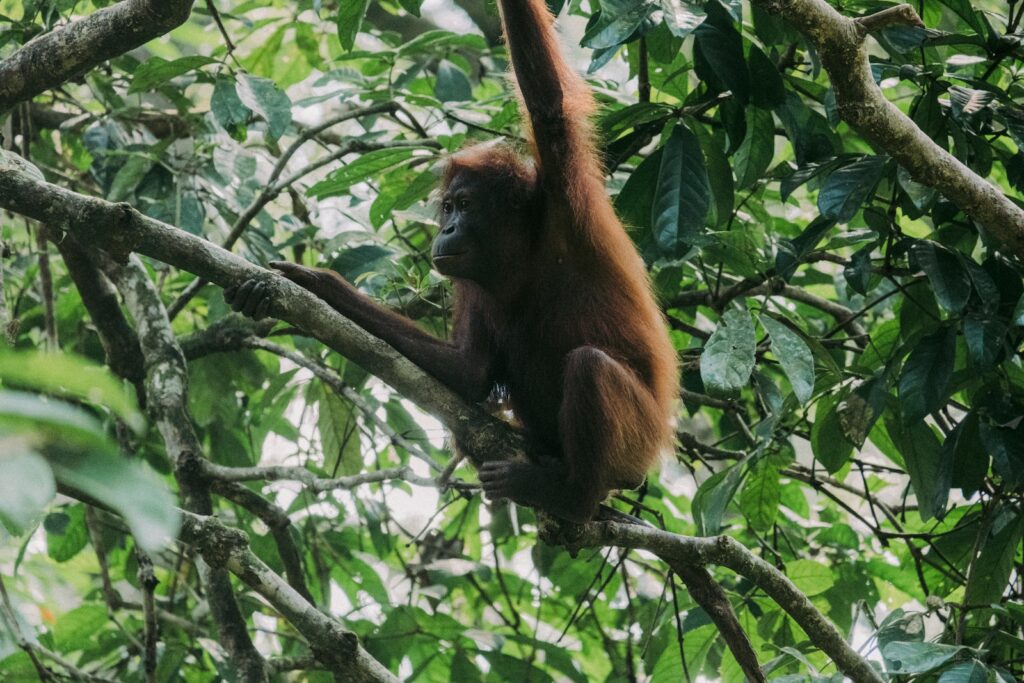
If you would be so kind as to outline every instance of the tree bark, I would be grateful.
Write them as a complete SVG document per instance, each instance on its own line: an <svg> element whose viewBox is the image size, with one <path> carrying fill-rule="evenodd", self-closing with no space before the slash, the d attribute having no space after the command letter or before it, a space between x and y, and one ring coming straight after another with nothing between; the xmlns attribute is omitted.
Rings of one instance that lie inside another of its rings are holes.
<svg viewBox="0 0 1024 683"><path fill-rule="evenodd" d="M0 115L15 105L86 72L100 63L120 55L172 30L187 21L194 0L126 0L35 38L0 63Z"/></svg>

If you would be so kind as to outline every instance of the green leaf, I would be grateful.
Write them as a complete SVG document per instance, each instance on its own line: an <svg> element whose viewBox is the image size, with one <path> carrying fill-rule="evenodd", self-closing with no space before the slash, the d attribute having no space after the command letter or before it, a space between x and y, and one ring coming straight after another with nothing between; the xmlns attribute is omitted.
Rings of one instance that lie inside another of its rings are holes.
<svg viewBox="0 0 1024 683"><path fill-rule="evenodd" d="M987 537L981 539L981 549L970 572L964 594L965 603L973 605L986 605L1000 602L1009 582L1014 565L1014 559L1024 535L1024 516L1000 503L989 514L994 515L994 523L990 525L981 525L981 532L992 528Z"/></svg>
<svg viewBox="0 0 1024 683"><path fill-rule="evenodd" d="M875 245L871 244L853 253L850 264L844 268L843 274L845 280L852 290L865 296L870 289L873 272L872 267L871 254Z"/></svg>
<svg viewBox="0 0 1024 683"><path fill-rule="evenodd" d="M22 440L12 436L0 437L0 521L12 534L19 535L25 532L31 524L40 518L45 507L53 498L56 492L52 473L45 459L35 452Z"/></svg>
<svg viewBox="0 0 1024 683"><path fill-rule="evenodd" d="M151 159L141 155L132 155L117 172L112 182L106 198L111 202L119 202L130 199L136 188L145 175L149 172L155 162Z"/></svg>
<svg viewBox="0 0 1024 683"><path fill-rule="evenodd" d="M966 648L965 647L923 642L904 642L898 641L887 644L882 648L882 652L887 661L893 662L891 673L905 674L910 673L925 673L940 667L949 661Z"/></svg>
<svg viewBox="0 0 1024 683"><path fill-rule="evenodd" d="M734 499L736 491L742 479L742 466L738 463L724 470L717 472L701 484L692 500L692 509L698 536L708 536L718 534L721 528L722 519L729 503Z"/></svg>
<svg viewBox="0 0 1024 683"><path fill-rule="evenodd" d="M137 543L149 553L163 549L177 535L180 519L175 499L162 479L142 463L106 453L90 453L86 455L62 452L50 456L50 463L57 481L107 504L125 518Z"/></svg>
<svg viewBox="0 0 1024 683"><path fill-rule="evenodd" d="M353 162L340 167L331 173L323 180L310 187L306 194L320 199L341 194L354 185L393 167L411 158L415 154L415 149L407 147L397 147L371 151L361 156Z"/></svg>
<svg viewBox="0 0 1024 683"><path fill-rule="evenodd" d="M370 0L341 0L338 5L338 12L336 20L339 41L344 51L352 50L356 37L360 31L362 23L370 4Z"/></svg>
<svg viewBox="0 0 1024 683"><path fill-rule="evenodd" d="M1019 327L1024 327L1024 294L1022 294L1017 303L1011 316L1012 324Z"/></svg>
<svg viewBox="0 0 1024 683"><path fill-rule="evenodd" d="M331 263L330 269L337 272L350 282L354 281L362 274L375 270L379 264L385 261L396 258L395 252L376 244L364 244L341 252Z"/></svg>
<svg viewBox="0 0 1024 683"><path fill-rule="evenodd" d="M219 124L230 131L233 127L247 123L252 113L250 109L244 105L238 95L234 79L221 76L215 81L214 90L210 103L211 110Z"/></svg>
<svg viewBox="0 0 1024 683"><path fill-rule="evenodd" d="M1010 486L1015 488L1024 484L1024 427L1019 424L1015 428L1003 427L998 427L986 424L980 424L980 435L986 451L991 454L993 461L993 468Z"/></svg>
<svg viewBox="0 0 1024 683"><path fill-rule="evenodd" d="M137 430L143 427L144 421L125 385L114 377L107 369L70 354L29 351L14 352L0 349L0 377L6 382L45 393L76 399L108 408L124 420L128 425Z"/></svg>
<svg viewBox="0 0 1024 683"><path fill-rule="evenodd" d="M748 384L755 362L756 338L752 319L747 309L741 310L731 309L724 314L718 327L706 344L700 359L700 367L701 377L708 390L715 393L734 393Z"/></svg>
<svg viewBox="0 0 1024 683"><path fill-rule="evenodd" d="M85 450L116 452L116 448L110 440L99 421L87 412L64 402L24 392L0 390L0 427L10 432L31 434L45 441L69 445Z"/></svg>
<svg viewBox="0 0 1024 683"><path fill-rule="evenodd" d="M86 521L84 504L77 504L65 507L62 511L47 515L43 525L46 532L48 556L56 562L61 563L68 561L77 555L87 545L89 536Z"/></svg>
<svg viewBox="0 0 1024 683"><path fill-rule="evenodd" d="M355 408L351 403L331 391L325 391L319 402L319 413L317 425L321 438L324 455L324 470L332 477L356 474L362 470L362 461L361 442Z"/></svg>
<svg viewBox="0 0 1024 683"><path fill-rule="evenodd" d="M941 673L937 683L986 683L989 679L989 669L983 664L975 659L968 662L962 662Z"/></svg>
<svg viewBox="0 0 1024 683"><path fill-rule="evenodd" d="M57 651L64 653L80 651L94 646L98 634L110 621L106 607L96 603L85 603L67 612L59 617L52 630L52 634Z"/></svg>
<svg viewBox="0 0 1024 683"><path fill-rule="evenodd" d="M835 221L822 217L818 217L808 225L806 229L797 237L792 240L780 240L775 262L776 271L779 276L788 281L795 274L795 270L806 257L811 253L834 226Z"/></svg>
<svg viewBox="0 0 1024 683"><path fill-rule="evenodd" d="M695 135L681 123L677 123L662 151L661 162L652 211L652 224L655 238L660 248L666 253L681 256L686 253L696 237L703 229L710 206L710 187L702 151Z"/></svg>
<svg viewBox="0 0 1024 683"><path fill-rule="evenodd" d="M243 73L239 75L236 91L241 102L250 109L260 115L268 123L268 133L271 138L278 139L283 135L291 122L291 102L287 95L270 80Z"/></svg>
<svg viewBox="0 0 1024 683"><path fill-rule="evenodd" d="M663 12L663 18L671 33L678 38L684 38L690 35L706 18L705 12L699 5L679 0L661 0L660 5Z"/></svg>
<svg viewBox="0 0 1024 683"><path fill-rule="evenodd" d="M742 37L736 29L733 17L717 0L712 0L704 6L708 17L694 32L694 64L699 77L711 84L719 91L731 91L734 98L741 106L745 106L749 99L750 87L750 77L744 55Z"/></svg>
<svg viewBox="0 0 1024 683"><path fill-rule="evenodd" d="M756 465L752 467L744 483L739 502L740 508L751 527L758 531L769 531L777 518L781 495L780 478L778 469L766 459L761 459Z"/></svg>
<svg viewBox="0 0 1024 683"><path fill-rule="evenodd" d="M825 565L811 560L799 559L785 563L785 571L786 575L802 593L809 597L823 593L833 586L835 581L831 569Z"/></svg>
<svg viewBox="0 0 1024 683"><path fill-rule="evenodd" d="M849 459L855 446L844 434L837 410L842 401L848 398L849 393L843 393L836 396L831 396L821 399L815 407L815 420L811 432L811 440L812 450L816 459L823 464L830 473L834 473L840 470Z"/></svg>
<svg viewBox="0 0 1024 683"><path fill-rule="evenodd" d="M963 329L968 352L968 357L973 367L980 371L986 371L994 367L1002 353L1008 326L1002 319L975 313L971 313L963 319Z"/></svg>
<svg viewBox="0 0 1024 683"><path fill-rule="evenodd" d="M759 180L771 163L774 153L774 120L770 111L750 106L746 111L747 133L735 156L735 163L737 186L740 190L750 188Z"/></svg>
<svg viewBox="0 0 1024 683"><path fill-rule="evenodd" d="M632 36L659 7L656 3L645 0L605 0L601 4L601 9L597 19L586 31L581 40L581 45L593 49L612 48L623 43Z"/></svg>
<svg viewBox="0 0 1024 683"><path fill-rule="evenodd" d="M964 496L968 497L980 490L984 482L984 478L988 472L990 458L981 440L980 423L977 413L972 411L965 416L947 437L943 444L942 461L952 457L952 471L951 486L961 489Z"/></svg>
<svg viewBox="0 0 1024 683"><path fill-rule="evenodd" d="M882 169L888 158L883 156L866 156L832 171L819 192L817 206L823 217L841 223L849 222L857 213L863 204L871 198L872 193L880 178Z"/></svg>
<svg viewBox="0 0 1024 683"><path fill-rule="evenodd" d="M986 39L990 37L991 30L983 13L977 9L975 9L975 5L969 0L940 0L941 3L948 7L962 19L981 37Z"/></svg>
<svg viewBox="0 0 1024 683"><path fill-rule="evenodd" d="M614 200L616 210L626 224L639 228L650 228L653 234L653 210L663 150L659 148L642 161L631 174Z"/></svg>
<svg viewBox="0 0 1024 683"><path fill-rule="evenodd" d="M712 135L706 126L694 124L693 129L699 140L706 162L707 173L713 198L713 204L709 212L711 220L707 221L712 225L719 226L727 224L731 217L733 210L735 198L735 191L733 175L733 170L723 148L724 140L720 143L720 139L725 137ZM650 188L655 185L652 181ZM650 212L648 203L648 216ZM628 188L624 187L623 192Z"/></svg>
<svg viewBox="0 0 1024 683"><path fill-rule="evenodd" d="M969 275L961 263L958 255L933 241L922 240L914 243L910 251L920 268L924 271L931 284L937 301L942 308L951 313L959 313L968 302L971 292L971 281Z"/></svg>
<svg viewBox="0 0 1024 683"><path fill-rule="evenodd" d="M934 431L923 420L910 425L895 419L890 419L887 414L885 425L889 435L903 458L918 502L920 518L926 521L936 516L944 510L952 477L950 461L942 459L941 445Z"/></svg>
<svg viewBox="0 0 1024 683"><path fill-rule="evenodd" d="M748 56L748 64L750 76L751 101L755 106L770 109L782 105L785 101L785 85L777 67L760 48L755 45L750 45Z"/></svg>
<svg viewBox="0 0 1024 683"><path fill-rule="evenodd" d="M836 409L841 432L856 448L860 448L871 432L877 420L884 411L889 397L887 375L881 371L857 386L845 398L838 402Z"/></svg>
<svg viewBox="0 0 1024 683"><path fill-rule="evenodd" d="M916 422L940 408L946 403L955 362L956 338L956 328L951 326L947 326L923 338L912 351L903 367L899 383L899 393L902 413L907 423Z"/></svg>
<svg viewBox="0 0 1024 683"><path fill-rule="evenodd" d="M132 74L131 84L128 89L128 94L152 90L155 86L194 69L216 62L213 58L197 55L193 55L169 61L157 56L152 57L136 68Z"/></svg>
<svg viewBox="0 0 1024 683"><path fill-rule="evenodd" d="M436 78L435 95L442 102L457 102L472 100L472 87L466 74L454 64L448 60L441 60L438 66Z"/></svg>
<svg viewBox="0 0 1024 683"><path fill-rule="evenodd" d="M770 336L772 353L780 363L789 381L798 400L802 403L809 401L813 393L815 373L813 356L810 349L801 337L782 323L766 315L762 315L758 318Z"/></svg>

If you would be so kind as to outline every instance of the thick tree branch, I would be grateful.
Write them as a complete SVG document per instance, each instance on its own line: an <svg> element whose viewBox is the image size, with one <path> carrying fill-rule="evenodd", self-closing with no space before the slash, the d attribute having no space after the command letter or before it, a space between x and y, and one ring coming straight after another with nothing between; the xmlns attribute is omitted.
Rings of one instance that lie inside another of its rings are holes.
<svg viewBox="0 0 1024 683"><path fill-rule="evenodd" d="M250 550L247 538L243 532L225 526L212 517L184 512L181 539L197 547L204 558L212 566L229 570L260 595L285 617L306 640L319 661L324 664L342 680L358 683L394 682L399 680L361 647L355 634L347 630L338 622L318 609L264 563Z"/></svg>
<svg viewBox="0 0 1024 683"><path fill-rule="evenodd" d="M290 518L284 510L249 488L233 482L213 482L211 490L221 496L237 504L252 513L268 526L274 539L287 581L299 594L311 604L317 604L306 584L302 559L292 535L292 526Z"/></svg>
<svg viewBox="0 0 1024 683"><path fill-rule="evenodd" d="M137 388L139 396L144 400L142 381L144 376L144 360L137 336L125 317L113 286L89 256L89 250L79 243L74 235L48 230L46 236L55 242L71 277L94 324L104 350L107 364L115 374L129 381Z"/></svg>
<svg viewBox="0 0 1024 683"><path fill-rule="evenodd" d="M160 433L188 508L201 514L212 514L213 508L207 483L197 475L201 471L196 464L203 460L202 448L188 409L187 368L157 291L138 258L132 255L124 265L114 264L106 257L102 265L122 296L135 324L146 367L145 387L148 409ZM204 563L199 563L201 580L223 645L233 658L244 681L262 681L267 679L263 658L255 648L250 638L229 577L224 569Z"/></svg>
<svg viewBox="0 0 1024 683"><path fill-rule="evenodd" d="M838 112L845 121L879 150L887 153L909 171L914 180L939 191L1019 257L1024 258L1024 211L995 187L937 144L910 119L886 98L872 76L865 39L869 31L896 23L922 25L912 7L906 5L889 8L875 15L856 19L845 18L824 0L753 0L756 4L786 20L803 33L818 53L835 91Z"/></svg>
<svg viewBox="0 0 1024 683"><path fill-rule="evenodd" d="M17 104L89 70L104 61L120 55L172 30L187 21L194 0L125 0L117 4L97 11L87 17L37 37L0 63L0 114Z"/></svg>

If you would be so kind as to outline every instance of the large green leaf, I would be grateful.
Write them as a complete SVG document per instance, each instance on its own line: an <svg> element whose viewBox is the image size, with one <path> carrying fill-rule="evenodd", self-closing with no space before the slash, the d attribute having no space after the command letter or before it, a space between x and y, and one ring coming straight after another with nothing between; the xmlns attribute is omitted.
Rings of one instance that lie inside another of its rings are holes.
<svg viewBox="0 0 1024 683"><path fill-rule="evenodd" d="M778 469L768 459L763 458L752 467L744 482L739 501L741 511L753 529L760 531L769 531L775 522L778 513L781 495L780 478Z"/></svg>
<svg viewBox="0 0 1024 683"><path fill-rule="evenodd" d="M128 389L105 368L69 354L27 351L14 352L0 348L0 379L18 386L60 396L78 399L109 408L135 430L143 427L143 419Z"/></svg>
<svg viewBox="0 0 1024 683"><path fill-rule="evenodd" d="M702 151L696 136L680 122L674 128L662 151L661 162L652 212L652 223L655 239L664 252L680 256L686 253L696 237L703 229L710 205L710 187Z"/></svg>
<svg viewBox="0 0 1024 683"><path fill-rule="evenodd" d="M287 129L292 120L291 109L291 102L287 95L268 79L258 77L247 74L240 74L236 86L237 94L241 102L247 107L258 114L267 122L269 136L275 139L280 138Z"/></svg>
<svg viewBox="0 0 1024 683"><path fill-rule="evenodd" d="M795 273L796 269L800 264L817 246L835 225L835 220L818 217L808 225L806 229L798 236L791 240L780 240L775 262L776 273L785 280L789 280Z"/></svg>
<svg viewBox="0 0 1024 683"><path fill-rule="evenodd" d="M968 662L961 662L946 670L939 676L938 683L987 683L989 680L989 669L983 664L975 659Z"/></svg>
<svg viewBox="0 0 1024 683"><path fill-rule="evenodd" d="M784 82L777 66L757 45L751 45L748 50L748 64L750 76L751 102L756 106L769 109L782 105L785 101L785 87Z"/></svg>
<svg viewBox="0 0 1024 683"><path fill-rule="evenodd" d="M664 20L672 34L680 38L684 38L691 34L706 18L704 10L699 4L687 2L683 0L660 0L660 5L663 11Z"/></svg>
<svg viewBox="0 0 1024 683"><path fill-rule="evenodd" d="M435 94L440 102L458 102L470 100L472 96L472 87L468 77L463 71L449 60L442 60L438 66L436 78Z"/></svg>
<svg viewBox="0 0 1024 683"><path fill-rule="evenodd" d="M325 391L319 402L319 413L317 425L321 438L324 455L324 468L330 477L357 474L362 468L361 440L354 405L330 391Z"/></svg>
<svg viewBox="0 0 1024 683"><path fill-rule="evenodd" d="M1002 354L1008 326L1004 320L996 317L973 313L966 316L963 321L963 329L969 358L973 367L981 371L986 371L994 367Z"/></svg>
<svg viewBox="0 0 1024 683"><path fill-rule="evenodd" d="M694 519L698 535L703 536L716 535L721 529L722 519L729 503L733 501L736 492L742 479L742 467L739 463L724 470L718 472L701 484L693 498L692 505Z"/></svg>
<svg viewBox="0 0 1024 683"><path fill-rule="evenodd" d="M903 368L899 383L899 395L904 418L908 423L917 421L937 410L946 403L955 361L956 339L956 328L948 325L923 338L911 352Z"/></svg>
<svg viewBox="0 0 1024 683"><path fill-rule="evenodd" d="M63 508L46 516L43 525L46 532L47 554L54 561L60 563L69 561L85 548L88 543L89 535L86 520L86 513L84 504L74 504Z"/></svg>
<svg viewBox="0 0 1024 683"><path fill-rule="evenodd" d="M969 575L963 599L972 605L985 605L999 602L1007 588L1014 565L1014 559L1020 548L1021 541L1024 536L1024 517L1019 510L1014 510L1003 505L997 505L989 513L995 516L993 525L981 525L981 531L990 531L986 537L979 539L980 550Z"/></svg>
<svg viewBox="0 0 1024 683"><path fill-rule="evenodd" d="M354 45L355 39L361 29L363 20L370 4L370 0L341 0L338 4L338 11L336 19L339 42L345 51L351 50Z"/></svg>
<svg viewBox="0 0 1024 683"><path fill-rule="evenodd" d="M341 194L354 185L395 166L411 158L415 153L415 149L407 147L399 147L375 150L368 152L352 162L340 167L331 173L323 180L310 187L306 194L320 199Z"/></svg>
<svg viewBox="0 0 1024 683"><path fill-rule="evenodd" d="M164 481L143 463L107 453L77 453L61 450L49 456L54 475L58 482L106 504L122 515L128 524L137 543L150 553L160 550L177 536L180 520L175 500Z"/></svg>
<svg viewBox="0 0 1024 683"><path fill-rule="evenodd" d="M221 76L216 80L210 103L210 108L216 119L224 128L230 130L247 122L252 112L241 100L238 95L235 80Z"/></svg>
<svg viewBox="0 0 1024 683"><path fill-rule="evenodd" d="M813 356L810 349L801 337L782 323L765 314L758 319L770 335L772 352L781 365L790 382L797 399L802 403L806 403L813 394L815 373Z"/></svg>
<svg viewBox="0 0 1024 683"><path fill-rule="evenodd" d="M914 673L924 673L939 668L965 649L960 646L923 642L906 642L898 641L887 644L882 650L884 657L894 664L892 672L901 674Z"/></svg>
<svg viewBox="0 0 1024 683"><path fill-rule="evenodd" d="M626 42L637 30L641 28L653 13L659 9L658 4L645 0L604 0L600 6L600 13L597 19L586 31L581 41L582 46L594 49L612 48Z"/></svg>
<svg viewBox="0 0 1024 683"><path fill-rule="evenodd" d="M818 195L818 208L824 218L841 223L849 222L870 197L881 176L881 170L887 160L885 156L866 156L833 171L827 178Z"/></svg>
<svg viewBox="0 0 1024 683"><path fill-rule="evenodd" d="M144 92L152 89L157 85L194 69L216 62L214 58L196 55L192 55L169 61L157 56L152 57L135 69L128 89L128 93Z"/></svg>
<svg viewBox="0 0 1024 683"><path fill-rule="evenodd" d="M717 393L733 393L747 385L754 367L756 342L753 321L748 311L732 309L725 312L719 325L706 344L700 358L700 367L701 377L706 387L711 391Z"/></svg>
<svg viewBox="0 0 1024 683"><path fill-rule="evenodd" d="M915 243L911 251L918 264L927 276L931 284L937 301L942 308L951 313L959 313L968 302L971 292L971 281L968 273L962 265L958 255L933 241L922 240Z"/></svg>
<svg viewBox="0 0 1024 683"><path fill-rule="evenodd" d="M627 226L639 228L650 228L653 234L654 203L656 195L662 155L662 149L659 148L641 162L631 174L614 200L616 209Z"/></svg>
<svg viewBox="0 0 1024 683"><path fill-rule="evenodd" d="M111 453L116 452L116 448L97 419L82 409L59 400L53 400L37 395L19 391L0 390L0 429L12 433L26 434L37 440L67 445L79 449Z"/></svg>
<svg viewBox="0 0 1024 683"><path fill-rule="evenodd" d="M747 134L735 155L735 169L738 189L747 189L760 179L771 163L774 153L774 140L775 136L774 121L771 112L755 107L749 107L746 111Z"/></svg>
<svg viewBox="0 0 1024 683"><path fill-rule="evenodd" d="M786 563L786 574L801 592L808 596L818 595L831 588L835 581L832 569L821 563L805 559L799 559Z"/></svg>
<svg viewBox="0 0 1024 683"><path fill-rule="evenodd" d="M952 462L942 457L942 447L932 428L923 421L907 424L896 419L890 419L887 414L885 425L889 435L903 457L917 499L921 518L926 521L942 513L947 502L949 487L952 477Z"/></svg>
<svg viewBox="0 0 1024 683"><path fill-rule="evenodd" d="M850 392L846 391L836 396L830 396L819 400L815 408L815 417L811 432L811 444L815 458L821 462L830 473L838 472L848 461L854 449L854 444L845 436L837 409L840 404L849 396Z"/></svg>
<svg viewBox="0 0 1024 683"><path fill-rule="evenodd" d="M744 55L742 37L735 27L732 15L716 0L711 0L705 7L707 18L694 32L694 65L699 76L720 91L731 91L733 96L740 105L745 105L749 99L750 85L750 77Z"/></svg>
<svg viewBox="0 0 1024 683"><path fill-rule="evenodd" d="M15 534L21 534L35 521L41 518L44 507L52 500L56 492L54 479L49 466L43 457L33 451L25 441L16 437L0 435L0 522Z"/></svg>

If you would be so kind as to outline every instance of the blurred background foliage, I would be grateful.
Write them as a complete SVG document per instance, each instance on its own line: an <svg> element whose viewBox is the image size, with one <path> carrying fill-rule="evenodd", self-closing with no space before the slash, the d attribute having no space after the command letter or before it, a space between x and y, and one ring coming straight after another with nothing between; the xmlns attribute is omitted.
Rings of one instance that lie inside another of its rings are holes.
<svg viewBox="0 0 1024 683"><path fill-rule="evenodd" d="M1024 266L951 203L913 178L841 122L827 78L802 36L751 4L672 0L553 0L567 55L588 77L601 106L595 125L615 203L647 265L682 359L679 446L670 462L621 504L676 533L730 534L780 568L870 657L902 681L1015 681L1024 676L1024 366ZM5 133L51 183L117 202L231 248L259 265L279 257L332 268L384 303L443 336L449 320L450 292L428 261L435 214L431 195L445 154L475 141L523 136L494 5L484 0L225 1L198 3L186 25L14 110ZM233 680L232 663L218 647L189 552L161 541L176 529L164 443L143 421L131 386L100 370L105 353L61 258L19 217L2 214L2 322L10 348L0 355L0 516L7 533L0 555L8 595L0 644L0 680L27 680L36 673L15 632L78 670L105 680L140 680L137 543L153 553L162 623L158 680ZM251 484L287 511L312 599L356 631L371 654L408 681L743 679L713 627L664 567L642 552L588 551L577 558L536 543L532 511L486 507L475 493L419 487L399 480L316 495L293 481ZM211 324L234 324L219 289L158 262L146 261L189 357L190 407L209 459L225 466L291 463L328 478L411 463L409 447L443 464L449 458L439 425L358 368L287 327L269 332L277 344L338 372L348 390L341 393L282 356L252 349L213 353L200 337ZM1024 2L922 0L916 7L928 29L893 26L874 36L871 71L887 96L936 142L1017 201L1024 184L1021 28ZM838 680L834 668L773 602L750 585L718 572L772 680ZM0 1L0 58L36 36L111 3L68 0ZM269 656L303 655L306 648L287 623L239 584L238 595L256 645ZM283 564L268 526L244 506L216 497L218 515L249 534L254 552L279 572ZM887 5L857 0L839 8L852 17ZM84 507L74 493L88 493L124 517ZM322 671L289 673L300 680L328 680ZM454 477L475 480L465 464Z"/></svg>

